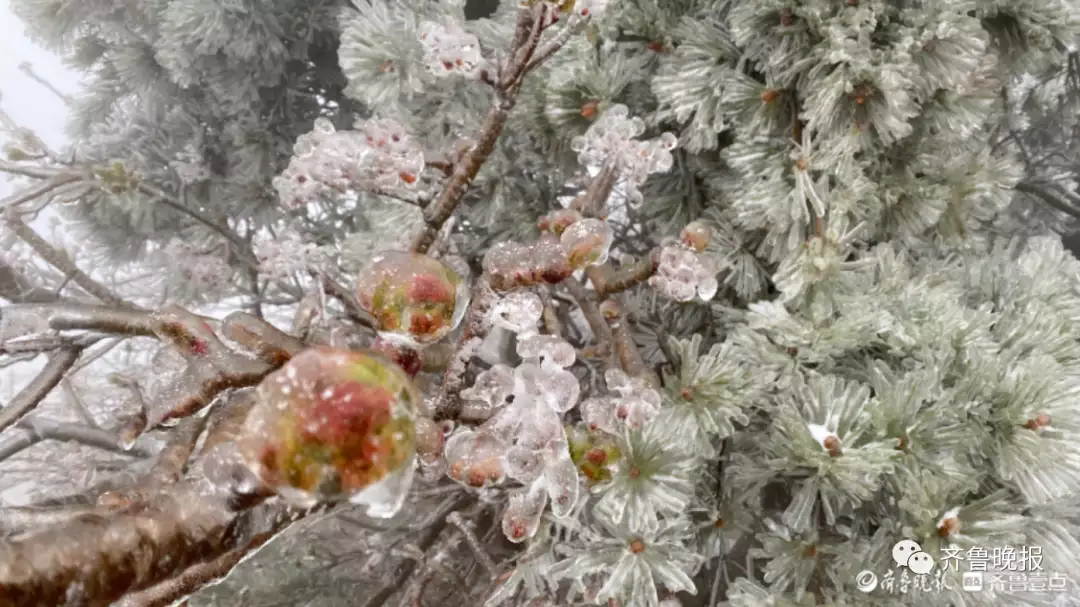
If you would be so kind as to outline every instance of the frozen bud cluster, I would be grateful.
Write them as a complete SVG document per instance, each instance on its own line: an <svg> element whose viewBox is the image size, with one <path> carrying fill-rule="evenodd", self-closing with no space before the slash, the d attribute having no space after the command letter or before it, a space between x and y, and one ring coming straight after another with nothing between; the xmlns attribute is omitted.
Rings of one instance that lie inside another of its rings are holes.
<svg viewBox="0 0 1080 607"><path fill-rule="evenodd" d="M590 432L598 430L612 434L619 434L621 427L640 428L653 419L659 411L662 403L662 396L642 378L631 378L619 369L609 369L604 375L609 391L616 393L610 396L591 398L581 404L582 418Z"/></svg>
<svg viewBox="0 0 1080 607"><path fill-rule="evenodd" d="M365 123L359 131L337 131L331 122L323 117L315 121L313 130L299 137L294 146L294 155L285 171L272 182L283 204L290 208L300 206L322 198L338 196L354 189L362 189L366 186L388 189L413 185L424 167L424 156L422 148L408 136L401 125L390 119L372 119Z"/></svg>
<svg viewBox="0 0 1080 607"><path fill-rule="evenodd" d="M658 292L677 301L688 301L697 296L706 301L715 296L719 286L716 277L716 269L710 259L688 247L680 245L668 245L661 250L657 271L649 280L649 285Z"/></svg>
<svg viewBox="0 0 1080 607"><path fill-rule="evenodd" d="M442 76L456 74L472 77L478 74L485 64L477 37L467 32L456 23L437 23L428 21L420 24L418 37L424 49L427 69L434 74Z"/></svg>
<svg viewBox="0 0 1080 607"><path fill-rule="evenodd" d="M229 285L234 273L233 269L220 253L210 252L203 248L175 237L162 249L162 254L167 263L179 277L197 289L211 291L223 289Z"/></svg>
<svg viewBox="0 0 1080 607"><path fill-rule="evenodd" d="M549 223L550 231L546 232L533 244L525 244L509 241L498 243L490 248L483 261L484 270L491 276L492 286L495 290L507 291L518 287L535 285L541 283L556 284L572 275L574 271L590 265L605 263L614 239L613 229L606 222L594 218L580 219L570 222L564 221L564 217L575 217L569 214L560 218L557 223Z"/></svg>
<svg viewBox="0 0 1080 607"><path fill-rule="evenodd" d="M502 521L503 532L512 542L521 542L535 534L544 511L550 502L555 517L566 517L579 500L580 478L577 465L572 459L562 417L577 404L580 393L579 380L569 369L576 361L576 352L569 343L556 336L538 334L536 328L540 307L536 295L512 293L493 305L493 321L518 334L518 352L523 362L515 368L504 365L496 365L480 374L473 386L461 392L467 408L483 411L489 419L475 430L461 430L447 440L446 455L449 476L467 486L481 487L511 479L524 486L512 493Z"/></svg>
<svg viewBox="0 0 1080 607"><path fill-rule="evenodd" d="M541 217L538 221L538 228L545 232L550 231L556 235L560 235L569 227L573 224L583 219L582 213L574 209L559 209Z"/></svg>
<svg viewBox="0 0 1080 607"><path fill-rule="evenodd" d="M468 303L468 284L443 262L421 254L395 251L379 255L363 272L355 285L360 305L375 318L380 336L386 340L416 348L432 343L444 337L461 321Z"/></svg>
<svg viewBox="0 0 1080 607"><path fill-rule="evenodd" d="M501 291L506 291L519 287L535 285L540 283L557 284L573 274L573 270L559 241L548 238L542 238L535 243L525 244L509 241L500 242L489 249L482 262L484 271L490 275L492 288Z"/></svg>
<svg viewBox="0 0 1080 607"><path fill-rule="evenodd" d="M571 458L577 466L580 473L586 478L588 483L597 483L609 480L616 466L622 455L614 435L597 430L590 430L583 424L579 424L567 429Z"/></svg>
<svg viewBox="0 0 1080 607"><path fill-rule="evenodd" d="M677 146L677 138L667 131L656 139L647 141L636 140L645 132L645 122L639 117L630 117L628 107L620 104L611 107L596 120L582 136L575 137L570 145L578 154L579 162L586 167L599 169L605 166L612 166L633 187L627 194L632 204L641 203L641 194L637 187L643 184L650 174L669 171L674 162L672 152Z"/></svg>
<svg viewBox="0 0 1080 607"><path fill-rule="evenodd" d="M307 240L296 230L289 229L272 236L268 234L260 234L254 239L253 250L258 260L260 272L277 279L287 279L300 274L305 274L310 270L322 270L328 267L332 258L332 253L327 249Z"/></svg>
<svg viewBox="0 0 1080 607"><path fill-rule="evenodd" d="M388 517L398 512L413 479L415 423L419 416L420 395L404 372L395 364L376 353L319 347L299 354L267 378L255 389L256 400L237 443L246 464L263 483L274 489L284 498L306 507L325 500L345 499L368 506L369 516Z"/></svg>
<svg viewBox="0 0 1080 607"><path fill-rule="evenodd" d="M366 122L360 129L369 151L365 159L366 178L378 187L385 188L414 185L425 165L423 149L406 133L402 125L392 119L374 119Z"/></svg>

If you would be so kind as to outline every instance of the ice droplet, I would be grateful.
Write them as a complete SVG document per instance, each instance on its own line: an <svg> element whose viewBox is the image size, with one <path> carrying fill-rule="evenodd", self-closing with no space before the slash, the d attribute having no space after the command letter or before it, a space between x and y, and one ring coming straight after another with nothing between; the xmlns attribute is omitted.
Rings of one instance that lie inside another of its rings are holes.
<svg viewBox="0 0 1080 607"><path fill-rule="evenodd" d="M544 472L544 460L542 451L528 449L520 446L516 446L509 449L504 458L507 474L513 479L526 484L533 482Z"/></svg>
<svg viewBox="0 0 1080 607"><path fill-rule="evenodd" d="M558 336L535 334L518 339L517 351L518 355L525 359L539 362L543 367L564 369L573 365L576 360L576 353L572 345Z"/></svg>
<svg viewBox="0 0 1080 607"><path fill-rule="evenodd" d="M544 474L547 487L552 506L552 513L557 518L564 518L571 513L579 498L579 480L578 470L564 446L561 452L549 460Z"/></svg>
<svg viewBox="0 0 1080 607"><path fill-rule="evenodd" d="M506 295L492 305L490 315L493 324L504 328L517 334L534 332L543 312L543 304L538 295L528 291L515 291Z"/></svg>

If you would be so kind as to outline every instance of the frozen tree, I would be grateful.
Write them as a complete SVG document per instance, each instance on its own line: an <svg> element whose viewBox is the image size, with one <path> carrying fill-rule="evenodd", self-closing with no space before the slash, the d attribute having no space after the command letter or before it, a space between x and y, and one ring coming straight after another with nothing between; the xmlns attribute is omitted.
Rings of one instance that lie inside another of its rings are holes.
<svg viewBox="0 0 1080 607"><path fill-rule="evenodd" d="M1072 573L1080 570L1080 265L1066 245L1080 216L1076 120L1080 91L1080 4L1059 1L689 0L206 2L129 3L15 0L30 30L86 71L89 85L73 100L72 149L54 150L5 117L7 158L0 165L22 188L1 201L0 355L17 387L0 411L0 487L29 493L29 503L0 504L0 604L9 605L393 605L671 607L701 605L1055 605L1080 594ZM994 572L977 593L962 587L979 554Z"/></svg>

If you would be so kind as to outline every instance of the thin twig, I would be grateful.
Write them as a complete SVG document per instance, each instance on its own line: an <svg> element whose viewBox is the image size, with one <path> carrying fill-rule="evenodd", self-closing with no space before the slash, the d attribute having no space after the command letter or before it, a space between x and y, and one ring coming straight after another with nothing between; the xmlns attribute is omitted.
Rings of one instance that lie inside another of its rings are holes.
<svg viewBox="0 0 1080 607"><path fill-rule="evenodd" d="M135 307L92 278L76 266L66 254L60 251L41 237L18 216L9 212L6 218L7 223L14 233L18 236L46 261L89 293L100 300L113 306L124 308L135 308Z"/></svg>
<svg viewBox="0 0 1080 607"><path fill-rule="evenodd" d="M478 561L488 573L491 580L498 578L499 571L491 557L485 550L482 544L473 531L473 523L464 519L459 511L453 511L446 517L448 522L458 528L463 535L467 544L473 552Z"/></svg>
<svg viewBox="0 0 1080 607"><path fill-rule="evenodd" d="M138 446L127 448L119 443L114 435L101 429L50 420L38 417L22 419L15 427L26 432L7 441L0 445L0 461L7 459L24 450L43 441L71 442L88 446L123 455L139 458L149 457L149 452Z"/></svg>
<svg viewBox="0 0 1080 607"><path fill-rule="evenodd" d="M75 364L82 350L74 347L55 351L51 354L47 363L43 370L0 411L0 432L17 422L39 405L44 398L60 383L66 372Z"/></svg>

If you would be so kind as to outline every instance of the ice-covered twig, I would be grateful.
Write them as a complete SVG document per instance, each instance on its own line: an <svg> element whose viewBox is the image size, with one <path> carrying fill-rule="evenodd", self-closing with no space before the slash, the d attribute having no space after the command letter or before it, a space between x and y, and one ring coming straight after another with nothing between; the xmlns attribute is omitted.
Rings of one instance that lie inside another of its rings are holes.
<svg viewBox="0 0 1080 607"><path fill-rule="evenodd" d="M593 333L597 352L605 361L605 366L610 366L610 355L612 351L613 335L611 329L600 312L594 293L587 289L580 283L572 279L563 282L567 290L577 303Z"/></svg>
<svg viewBox="0 0 1080 607"><path fill-rule="evenodd" d="M26 431L18 435L12 434L10 439L0 445L0 462L40 442L50 440L77 443L133 457L148 457L150 453L137 445L126 450L111 433L96 428L38 418L25 418L14 427Z"/></svg>
<svg viewBox="0 0 1080 607"><path fill-rule="evenodd" d="M440 392L435 401L434 416L435 421L456 420L461 412L462 404L460 393L464 386L464 376L475 349L472 344L486 336L488 330L487 315L496 298L494 291L490 287L488 275L484 274L475 283L471 302L465 316L465 324L455 351L455 355L444 372Z"/></svg>
<svg viewBox="0 0 1080 607"><path fill-rule="evenodd" d="M609 299L604 302L604 315L611 329L615 350L626 373L632 377L642 377L651 384L653 388L659 390L661 386L660 381L656 374L646 366L627 324L628 320L622 306L613 300Z"/></svg>
<svg viewBox="0 0 1080 607"><path fill-rule="evenodd" d="M610 264L603 264L587 268L586 272L599 298L605 298L613 294L629 289L638 284L647 281L657 270L659 263L659 248L650 251L646 256L634 263L615 271L611 269Z"/></svg>
<svg viewBox="0 0 1080 607"><path fill-rule="evenodd" d="M0 412L0 432L16 423L40 404L43 399L59 384L68 370L75 364L82 350L77 348L68 348L55 351L51 354L47 363L40 373L13 398Z"/></svg>
<svg viewBox="0 0 1080 607"><path fill-rule="evenodd" d="M7 212L5 218L5 222L17 236L25 242L39 255L46 261L74 283L101 301L116 307L133 309L137 306L132 305L92 278L76 266L69 256L54 247L27 225L16 213Z"/></svg>
<svg viewBox="0 0 1080 607"><path fill-rule="evenodd" d="M414 252L425 253L433 243L443 225L450 217L468 190L479 171L493 150L516 100L524 76L538 65L532 60L544 30L545 16L544 11L550 10L543 2L519 9L514 41L509 52L510 64L502 71L504 75L495 85L495 99L477 136L472 139L476 142L454 164L452 171L436 198L423 209L424 225L413 240L411 248Z"/></svg>

